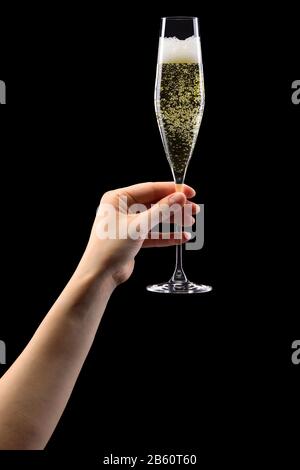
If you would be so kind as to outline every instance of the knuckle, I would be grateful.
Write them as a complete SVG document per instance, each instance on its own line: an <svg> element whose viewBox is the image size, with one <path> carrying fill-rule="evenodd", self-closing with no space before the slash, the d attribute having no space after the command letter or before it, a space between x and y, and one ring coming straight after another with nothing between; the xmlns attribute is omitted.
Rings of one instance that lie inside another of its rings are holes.
<svg viewBox="0 0 300 470"><path fill-rule="evenodd" d="M101 198L100 202L110 199L114 197L115 197L116 192L114 191L116 190L109 190L105 192Z"/></svg>

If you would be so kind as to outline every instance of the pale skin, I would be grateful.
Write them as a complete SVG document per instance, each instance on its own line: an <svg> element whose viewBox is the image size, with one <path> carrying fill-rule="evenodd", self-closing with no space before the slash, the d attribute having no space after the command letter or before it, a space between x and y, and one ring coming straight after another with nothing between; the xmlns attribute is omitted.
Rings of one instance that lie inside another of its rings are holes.
<svg viewBox="0 0 300 470"><path fill-rule="evenodd" d="M150 239L147 233L143 233L139 239L99 239L96 228L101 214L101 210L96 217L86 249L73 275L61 294L44 319L24 350L0 380L0 450L37 450L44 449L56 426L64 410L93 341L110 296L118 285L128 279L133 271L135 257L142 247L163 247L185 242L189 239L184 231L181 239L174 239L173 235L168 239ZM105 193L99 204L108 203L114 206L122 223L134 220L142 224L146 217L150 222L152 215L164 205L178 204L178 211L186 204L191 204L193 215L199 211L198 205L187 200L195 195L195 191L187 185L182 185L179 192L174 192L175 186L170 182L143 183ZM118 210L120 196L128 196L128 204L144 203L149 209L139 214L129 214ZM184 220L184 225L191 225L194 220L191 216Z"/></svg>

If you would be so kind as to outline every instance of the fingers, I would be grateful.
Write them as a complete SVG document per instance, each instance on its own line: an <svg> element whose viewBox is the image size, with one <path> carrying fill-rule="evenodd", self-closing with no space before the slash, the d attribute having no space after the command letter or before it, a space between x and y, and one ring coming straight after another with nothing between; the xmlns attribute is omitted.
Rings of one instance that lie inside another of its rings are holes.
<svg viewBox="0 0 300 470"><path fill-rule="evenodd" d="M172 215L176 216L176 214L181 213L183 207L186 202L186 198L185 194L180 192L176 192L162 199L148 210L138 214L137 218L142 228L143 236L146 237L147 233L160 222L165 222L163 221L169 220Z"/></svg>
<svg viewBox="0 0 300 470"><path fill-rule="evenodd" d="M176 225L187 227L191 227L195 222L195 218L189 215L184 214L182 218L178 217L171 216L170 219L165 221L166 222L173 224L178 224Z"/></svg>
<svg viewBox="0 0 300 470"><path fill-rule="evenodd" d="M162 234L161 232L159 233L152 233L152 236L156 237L154 238L144 239L143 246L144 248L159 247L164 247L182 244L188 242L186 241L190 240L191 236L189 232L180 232L166 233ZM162 238L163 235L168 236L167 240L166 238ZM181 239L176 237L181 236Z"/></svg>
<svg viewBox="0 0 300 470"><path fill-rule="evenodd" d="M166 222L173 223L177 223L178 225L182 225L188 227L192 226L195 222L195 218L192 216L198 214L200 211L200 206L194 203L192 203L188 201L184 206L182 213L182 217L175 216L172 214L170 218L171 219L166 220Z"/></svg>
<svg viewBox="0 0 300 470"><path fill-rule="evenodd" d="M185 203L185 208L189 208L189 211L191 206L191 214L194 215L198 214L200 211L200 205L197 204L193 202L189 201L187 201L186 205Z"/></svg>
<svg viewBox="0 0 300 470"><path fill-rule="evenodd" d="M155 203L177 190L174 182L148 182L144 183L137 184L123 188L117 189L118 196L123 194L128 196L130 204L137 203L146 204ZM179 186L177 185L180 190L187 198L191 198L195 196L196 192L193 188L189 186L184 184Z"/></svg>

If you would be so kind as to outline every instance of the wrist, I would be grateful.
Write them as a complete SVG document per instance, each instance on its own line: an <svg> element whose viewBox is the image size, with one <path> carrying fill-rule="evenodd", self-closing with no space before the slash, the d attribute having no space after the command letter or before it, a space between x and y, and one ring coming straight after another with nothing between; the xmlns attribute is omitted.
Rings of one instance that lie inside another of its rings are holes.
<svg viewBox="0 0 300 470"><path fill-rule="evenodd" d="M76 269L75 274L76 276L87 277L95 282L103 283L109 289L114 290L118 285L124 281L122 274L126 268L126 267L116 261L113 256L109 256L106 251L95 250L88 246L81 259Z"/></svg>
<svg viewBox="0 0 300 470"><path fill-rule="evenodd" d="M86 266L84 263L80 262L75 271L72 277L73 280L90 286L94 285L100 288L106 292L110 294L112 293L117 285L113 278L113 277L108 269L100 268L94 269L94 267Z"/></svg>

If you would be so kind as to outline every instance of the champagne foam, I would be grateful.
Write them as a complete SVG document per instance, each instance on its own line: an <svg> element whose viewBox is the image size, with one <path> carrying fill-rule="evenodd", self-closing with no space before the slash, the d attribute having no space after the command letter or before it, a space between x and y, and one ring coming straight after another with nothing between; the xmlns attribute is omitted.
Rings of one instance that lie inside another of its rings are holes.
<svg viewBox="0 0 300 470"><path fill-rule="evenodd" d="M176 37L168 37L160 38L159 44L159 48L158 59L159 63L201 63L201 56L200 41L199 37L191 36L182 41Z"/></svg>

